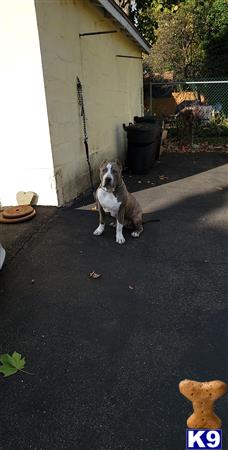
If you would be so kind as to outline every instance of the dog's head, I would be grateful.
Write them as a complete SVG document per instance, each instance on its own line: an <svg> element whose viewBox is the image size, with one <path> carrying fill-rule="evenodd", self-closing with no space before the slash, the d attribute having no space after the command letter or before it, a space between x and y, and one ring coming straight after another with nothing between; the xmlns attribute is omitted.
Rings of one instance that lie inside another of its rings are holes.
<svg viewBox="0 0 228 450"><path fill-rule="evenodd" d="M119 160L117 160L113 162L105 161L101 164L100 169L100 175L101 183L102 187L106 189L107 190L113 190L122 183L122 166Z"/></svg>

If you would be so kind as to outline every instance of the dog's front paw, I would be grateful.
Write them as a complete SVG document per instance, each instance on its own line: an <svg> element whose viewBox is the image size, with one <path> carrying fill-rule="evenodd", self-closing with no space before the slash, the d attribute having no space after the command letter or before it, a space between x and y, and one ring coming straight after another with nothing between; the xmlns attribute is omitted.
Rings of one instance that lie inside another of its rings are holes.
<svg viewBox="0 0 228 450"><path fill-rule="evenodd" d="M124 244L125 243L125 239L123 235L122 234L118 234L117 236L116 234L116 242L119 244Z"/></svg>
<svg viewBox="0 0 228 450"><path fill-rule="evenodd" d="M102 235L103 232L105 227L103 226L105 225L101 224L97 227L93 233L93 235L99 236Z"/></svg>

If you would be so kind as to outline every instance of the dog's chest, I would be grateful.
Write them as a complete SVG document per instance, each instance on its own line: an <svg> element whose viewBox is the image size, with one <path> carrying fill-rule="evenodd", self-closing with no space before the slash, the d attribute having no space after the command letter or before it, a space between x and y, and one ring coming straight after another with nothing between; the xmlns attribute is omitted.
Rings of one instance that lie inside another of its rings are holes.
<svg viewBox="0 0 228 450"><path fill-rule="evenodd" d="M113 193L111 193L107 192L100 188L98 190L98 198L99 202L104 210L106 212L110 213L112 217L116 217L118 213L121 202L118 202L117 199Z"/></svg>

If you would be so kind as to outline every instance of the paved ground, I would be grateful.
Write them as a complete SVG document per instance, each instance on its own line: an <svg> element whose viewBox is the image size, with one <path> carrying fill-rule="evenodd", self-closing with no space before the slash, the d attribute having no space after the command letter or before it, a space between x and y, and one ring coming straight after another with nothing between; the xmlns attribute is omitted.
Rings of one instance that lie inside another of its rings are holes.
<svg viewBox="0 0 228 450"><path fill-rule="evenodd" d="M205 179L205 192L201 187L199 193L191 191L192 181L189 177L189 195L186 197L186 179L181 199L181 183L174 189L175 182L170 184L172 200L155 209L161 221L145 225L145 231L139 240L134 240L126 232L127 244L119 247L114 241L113 230L107 229L105 236L96 238L91 233L97 223L96 213L74 209L55 209L51 211L49 219L44 221L38 216L37 229L32 232L27 223L24 241L21 237L15 254L11 245L10 255L0 276L1 319L0 336L0 352L12 352L16 350L27 357L27 369L34 375L20 374L7 379L1 377L0 450L118 450L185 450L185 422L192 406L177 392L180 379L189 378L197 380L228 379L227 328L227 191L225 185L225 166L220 166L221 172L217 168L218 186L215 186L213 171ZM224 423L224 449L228 447L227 396L218 402L217 411ZM93 270L103 275L98 280L90 279L88 275ZM2 225L2 243L7 242L7 227Z"/></svg>
<svg viewBox="0 0 228 450"><path fill-rule="evenodd" d="M227 163L228 159L228 152L208 152L202 153L198 153L174 153L162 155L160 161L156 162L148 174L142 175L132 175L129 170L125 170L124 175L124 179L129 191L134 192L162 185L200 173L204 172ZM93 196L90 194L84 194L75 201L75 206L82 206L93 201Z"/></svg>

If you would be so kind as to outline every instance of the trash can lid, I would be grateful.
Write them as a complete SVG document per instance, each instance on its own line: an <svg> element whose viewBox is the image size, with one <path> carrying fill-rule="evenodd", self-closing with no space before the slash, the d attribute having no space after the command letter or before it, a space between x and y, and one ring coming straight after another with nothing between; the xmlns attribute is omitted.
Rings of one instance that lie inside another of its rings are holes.
<svg viewBox="0 0 228 450"><path fill-rule="evenodd" d="M153 123L142 122L134 124L129 124L129 125L124 127L125 131L130 131L143 132L150 131L150 132L154 130L159 128L157 124Z"/></svg>

